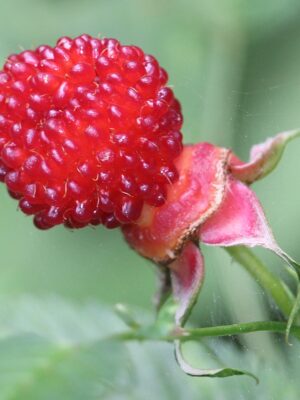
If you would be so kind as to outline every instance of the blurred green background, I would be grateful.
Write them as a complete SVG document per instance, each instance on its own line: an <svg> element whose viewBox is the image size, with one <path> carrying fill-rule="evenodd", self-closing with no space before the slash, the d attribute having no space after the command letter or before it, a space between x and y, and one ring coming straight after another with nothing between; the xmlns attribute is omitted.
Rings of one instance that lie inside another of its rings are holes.
<svg viewBox="0 0 300 400"><path fill-rule="evenodd" d="M156 56L169 73L171 84L183 105L185 142L207 141L233 148L235 152L246 160L250 146L280 131L300 127L300 2L296 0L150 0L0 0L0 57L2 64L8 54L45 44L54 45L57 38L63 35L75 36L84 33L118 38L122 43L139 45L147 52ZM32 224L31 219L16 211L16 203L10 199L2 186L0 190L0 241L1 245L0 292L3 304L0 315L0 334L6 332L9 319L5 305L14 304L13 314L24 315L18 309L26 305L26 312L36 313L36 307L42 304L41 315L47 312L48 299L59 298L57 308L53 304L48 318L59 325L61 308L64 302L75 308L91 302L112 305L117 302L123 302L153 313L151 300L155 287L155 274L152 266L124 245L120 232L89 228L71 232L60 227L46 232L37 231ZM298 399L300 385L292 374L281 373L273 366L284 363L282 342L276 342L264 334L248 336L227 351L244 360L243 369L255 364L254 369L264 367L265 379L258 390L252 383L245 384L246 378L196 382L183 376L177 369L170 350L168 366L158 353L156 362L161 374L146 372L145 364L152 363L145 354L138 359L138 351L132 350L139 369L145 369L144 377L156 384L160 375L176 380L177 389L158 391L154 398L151 393L133 392L139 385L133 381L130 387L132 399L245 399L259 398L266 399ZM207 273L204 289L193 316L194 323L198 325L215 324L264 319L277 316L277 312L261 290L240 267L232 263L222 249L205 249ZM300 259L299 205L300 201L299 168L300 140L288 148L278 169L269 177L255 186L280 245L296 258ZM59 385L56 381L55 387L42 386L24 397L22 390L14 395L0 394L0 399L69 399L65 393L62 398L55 390ZM257 251L273 270L285 277L281 262L264 251ZM70 398L86 400L94 398L123 399L122 395L113 391L106 397L89 396L88 390ZM282 398L278 386L279 376L290 389ZM19 344L10 343L12 353L17 352ZM274 395L267 390L274 384ZM16 334L22 328L15 323ZM48 327L38 329L39 333L47 331ZM297 360L289 361L296 368ZM78 326L81 317L78 310ZM65 386L63 378L59 384Z"/></svg>

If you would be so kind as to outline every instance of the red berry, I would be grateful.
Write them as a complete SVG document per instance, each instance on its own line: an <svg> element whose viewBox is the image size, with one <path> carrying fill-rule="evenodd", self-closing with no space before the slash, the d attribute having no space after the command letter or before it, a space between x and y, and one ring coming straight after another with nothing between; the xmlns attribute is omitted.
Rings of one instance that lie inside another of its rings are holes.
<svg viewBox="0 0 300 400"><path fill-rule="evenodd" d="M62 223L69 227L78 228L89 224L96 225L101 223L110 228L136 221L140 216L144 203L157 207L166 203L167 187L178 179L178 173L174 164L182 149L182 136L180 132L182 121L180 106L171 89L166 86L167 74L159 65L155 58L146 54L136 46L124 46L114 39L99 39L83 35L73 39L66 37L60 38L55 47L41 46L33 51L27 51L8 57L0 76L0 180L5 182L12 196L19 200L20 209L27 215L33 215L35 225L41 229L47 229Z"/></svg>

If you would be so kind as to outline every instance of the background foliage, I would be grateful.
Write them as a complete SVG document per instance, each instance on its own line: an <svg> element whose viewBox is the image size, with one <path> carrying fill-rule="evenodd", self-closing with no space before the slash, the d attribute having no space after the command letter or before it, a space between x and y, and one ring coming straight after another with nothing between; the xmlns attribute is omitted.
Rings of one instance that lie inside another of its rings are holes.
<svg viewBox="0 0 300 400"><path fill-rule="evenodd" d="M231 378L227 380L195 380L186 377L177 369L169 345L103 344L98 338L120 327L109 310L115 302L129 303L152 315L151 298L156 284L152 267L125 246L119 232L89 228L72 232L59 228L46 232L35 231L30 219L16 211L16 205L1 187L0 220L1 265L0 271L0 400L33 399L144 399L148 398L169 399L298 399L300 384L296 377L300 364L296 346L290 351L280 341L265 334L248 335L238 341L214 342L215 351L227 361L256 373L260 369L261 385L257 387L245 378ZM61 35L75 36L81 33L115 37L128 44L136 44L157 57L168 71L177 96L182 102L185 119L184 130L185 142L208 141L232 148L245 159L251 145L276 132L300 126L300 3L296 0L172 0L0 0L0 58L3 62L6 55L44 43L51 44ZM278 314L254 282L219 249L204 249L207 256L207 277L199 303L193 315L193 321L197 326L267 318ZM295 142L286 152L282 163L273 175L255 186L279 242L295 258L300 259L299 205L300 201L299 168L300 142ZM209 352L190 345L188 349L195 363L205 367L211 364ZM262 250L261 255L276 272L281 273L280 262Z"/></svg>

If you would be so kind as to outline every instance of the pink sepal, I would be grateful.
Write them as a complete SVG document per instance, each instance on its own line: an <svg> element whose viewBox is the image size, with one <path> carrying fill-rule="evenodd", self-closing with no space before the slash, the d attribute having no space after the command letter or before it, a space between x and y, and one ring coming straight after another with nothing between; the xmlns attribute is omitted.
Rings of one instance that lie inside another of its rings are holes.
<svg viewBox="0 0 300 400"><path fill-rule="evenodd" d="M171 279L173 296L178 305L175 316L176 325L183 326L192 308L196 301L204 279L204 260L200 250L193 242L188 242L185 246L179 257L168 266L171 270Z"/></svg>

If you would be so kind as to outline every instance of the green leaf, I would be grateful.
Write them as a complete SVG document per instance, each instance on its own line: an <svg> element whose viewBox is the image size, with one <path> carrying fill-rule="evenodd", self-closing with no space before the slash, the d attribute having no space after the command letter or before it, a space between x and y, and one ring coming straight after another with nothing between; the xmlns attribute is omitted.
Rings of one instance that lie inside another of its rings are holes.
<svg viewBox="0 0 300 400"><path fill-rule="evenodd" d="M252 378L256 381L257 385L259 382L258 378L253 374L249 372L228 367L219 368L211 369L205 369L195 368L190 365L184 358L182 352L182 344L178 341L176 341L175 346L175 353L177 361L181 369L187 374L194 377L203 377L218 378L222 378L229 377L237 375L245 375Z"/></svg>
<svg viewBox="0 0 300 400"><path fill-rule="evenodd" d="M173 400L199 400L199 392L204 399L219 399L230 400L238 398L264 400L271 397L277 398L298 399L300 384L298 377L299 365L299 344L295 343L292 350L286 347L289 363L285 362L281 352L267 355L264 360L254 352L239 348L227 340L218 339L212 340L212 347L222 363L233 365L239 371L245 366L261 377L259 392L250 380L235 379L210 382L206 379L194 379L183 373L174 361L172 345L168 343L150 342L126 342L117 343L103 341L103 337L122 331L124 327L111 308L92 302L80 304L56 297L45 298L26 296L18 299L1 298L0 305L0 400L109 400L150 400L154 399ZM212 358L211 351L199 341L186 343L185 348L189 359L196 364L211 365ZM144 310L135 310L138 320L146 324L152 321L154 315ZM168 303L160 316L166 325L172 321L172 304Z"/></svg>
<svg viewBox="0 0 300 400"><path fill-rule="evenodd" d="M80 307L57 298L47 299L37 299L30 297L26 297L19 301L12 301L2 300L0 304L0 388L0 400L85 400L105 398L111 394L117 396L130 391L132 384L133 371L127 347L122 343L114 341L101 341L102 337L121 329L121 324L111 310L98 304L91 303Z"/></svg>
<svg viewBox="0 0 300 400"><path fill-rule="evenodd" d="M53 399L76 400L102 398L110 393L121 393L128 389L131 382L131 378L128 368L124 368L128 363L128 355L126 355L126 348L117 342L99 342L86 345L74 345L68 346L60 345L33 335L21 335L0 340L0 352L1 356L0 367L0 383L1 389L0 400L36 400Z"/></svg>

